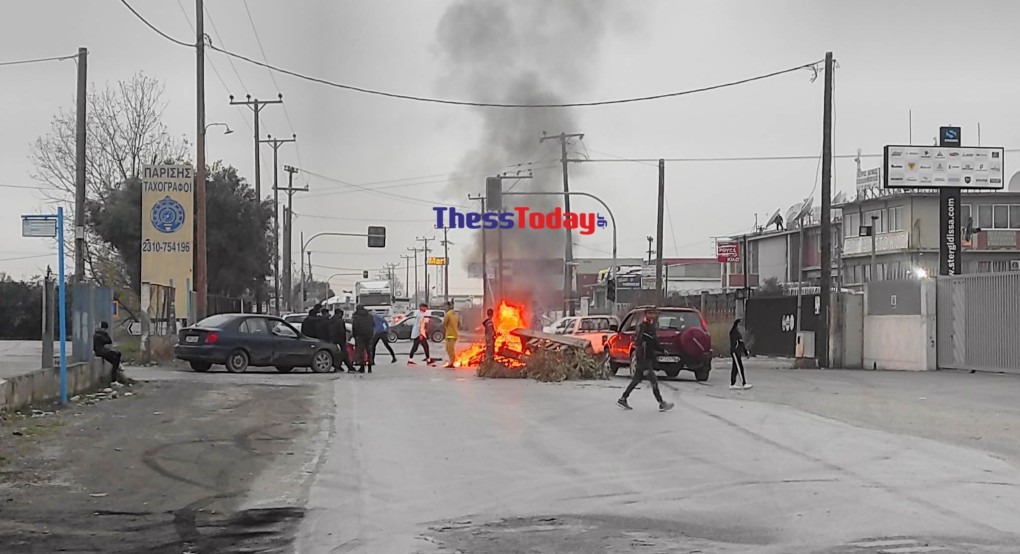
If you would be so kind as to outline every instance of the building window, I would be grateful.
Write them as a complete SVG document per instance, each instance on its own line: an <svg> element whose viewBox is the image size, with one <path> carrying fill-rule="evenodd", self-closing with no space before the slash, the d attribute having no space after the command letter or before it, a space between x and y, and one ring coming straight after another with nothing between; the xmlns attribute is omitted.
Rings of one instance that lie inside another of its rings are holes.
<svg viewBox="0 0 1020 554"><path fill-rule="evenodd" d="M973 218L972 206L969 204L961 204L962 223L965 227L972 216ZM977 221L973 221L974 227L978 227ZM1017 214L1020 215L1020 213Z"/></svg>
<svg viewBox="0 0 1020 554"><path fill-rule="evenodd" d="M991 227L998 229L1009 229L1009 206L1005 205L995 205L993 208L993 223Z"/></svg>
<svg viewBox="0 0 1020 554"><path fill-rule="evenodd" d="M976 223L978 227L985 228L993 228L993 221L992 214L993 210L991 205L979 205L977 210L978 216Z"/></svg>
<svg viewBox="0 0 1020 554"><path fill-rule="evenodd" d="M1009 261L1007 260L1005 261L995 261L992 267L994 272L1005 272L1009 271Z"/></svg>
<svg viewBox="0 0 1020 554"><path fill-rule="evenodd" d="M888 215L887 230L890 232L903 230L903 206L892 208L888 208Z"/></svg>
<svg viewBox="0 0 1020 554"><path fill-rule="evenodd" d="M1020 229L1020 205L1009 205L1009 219L1010 229Z"/></svg>
<svg viewBox="0 0 1020 554"><path fill-rule="evenodd" d="M858 213L849 213L844 216L844 237L855 237L859 236L860 216Z"/></svg>
<svg viewBox="0 0 1020 554"><path fill-rule="evenodd" d="M980 261L978 264L978 273L991 273L991 261Z"/></svg>

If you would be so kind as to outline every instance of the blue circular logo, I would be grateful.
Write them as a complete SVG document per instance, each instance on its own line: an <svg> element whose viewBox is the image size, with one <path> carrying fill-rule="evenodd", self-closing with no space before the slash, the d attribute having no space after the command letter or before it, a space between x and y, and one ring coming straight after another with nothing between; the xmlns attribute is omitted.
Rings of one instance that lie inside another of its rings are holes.
<svg viewBox="0 0 1020 554"><path fill-rule="evenodd" d="M185 211L181 204L168 196L154 204L150 216L152 224L157 230L163 233L174 233L182 227L185 221Z"/></svg>

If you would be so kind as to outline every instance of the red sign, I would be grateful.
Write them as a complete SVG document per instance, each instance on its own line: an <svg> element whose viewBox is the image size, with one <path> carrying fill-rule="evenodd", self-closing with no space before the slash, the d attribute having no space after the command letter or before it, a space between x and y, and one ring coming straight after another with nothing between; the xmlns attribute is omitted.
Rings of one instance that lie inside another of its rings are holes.
<svg viewBox="0 0 1020 554"><path fill-rule="evenodd" d="M738 263L741 261L740 252L740 244L737 242L719 242L717 245L717 261L721 263Z"/></svg>

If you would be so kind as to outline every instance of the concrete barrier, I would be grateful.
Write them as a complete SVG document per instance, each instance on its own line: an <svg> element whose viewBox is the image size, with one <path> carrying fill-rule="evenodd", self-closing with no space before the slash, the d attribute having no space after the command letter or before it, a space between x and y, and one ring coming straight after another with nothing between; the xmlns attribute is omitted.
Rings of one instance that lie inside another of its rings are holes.
<svg viewBox="0 0 1020 554"><path fill-rule="evenodd" d="M37 370L11 378L0 378L0 413L14 411L38 403L60 399L60 374L59 367ZM112 372L108 364L100 359L95 359L90 362L80 362L67 365L67 392L69 397L95 389L110 382Z"/></svg>

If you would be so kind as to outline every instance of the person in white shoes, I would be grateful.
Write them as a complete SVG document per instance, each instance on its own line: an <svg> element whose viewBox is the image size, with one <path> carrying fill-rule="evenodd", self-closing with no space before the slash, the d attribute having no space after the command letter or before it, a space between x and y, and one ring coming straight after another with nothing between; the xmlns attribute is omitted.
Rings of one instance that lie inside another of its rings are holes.
<svg viewBox="0 0 1020 554"><path fill-rule="evenodd" d="M651 385L653 394L659 405L659 410L664 412L672 409L674 404L663 399L659 389L653 361L656 354L665 350L657 338L658 329L656 324L659 312L656 307L647 307L644 313L644 317L637 329L634 341L636 356L637 367L627 388L617 402L618 406L626 410L632 409L628 402L628 397L642 380L648 380Z"/></svg>
<svg viewBox="0 0 1020 554"><path fill-rule="evenodd" d="M731 382L730 389L737 390L749 389L754 386L746 382L745 371L742 356L747 355L748 352L739 328L741 320L736 318L730 330L730 349L732 366L731 373ZM741 381L741 385L737 385L736 381L738 374L738 370Z"/></svg>
<svg viewBox="0 0 1020 554"><path fill-rule="evenodd" d="M428 305L424 303L419 305L420 311L416 314L416 318L413 323L412 338L412 346L407 363L409 366L414 365L413 359L420 345L423 349L426 363L431 365L435 360L431 357L429 344L427 336L428 332L428 324L430 316L427 315Z"/></svg>

